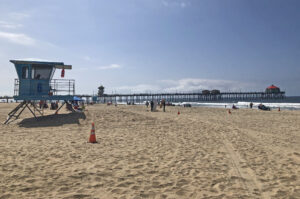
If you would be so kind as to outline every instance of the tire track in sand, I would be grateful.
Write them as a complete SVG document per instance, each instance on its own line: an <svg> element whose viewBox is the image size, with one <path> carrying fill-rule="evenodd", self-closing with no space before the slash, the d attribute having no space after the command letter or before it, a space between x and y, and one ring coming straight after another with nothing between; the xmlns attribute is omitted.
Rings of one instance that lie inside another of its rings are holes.
<svg viewBox="0 0 300 199"><path fill-rule="evenodd" d="M239 154L235 149L222 132L222 136L223 140L222 141L227 152L232 162L232 164L237 174L241 179L241 180L245 187L248 191L251 196L256 196L256 197L265 199L270 198L270 196L263 192L262 189L262 185L258 180L254 171L247 166L243 166L248 164L247 163Z"/></svg>
<svg viewBox="0 0 300 199"><path fill-rule="evenodd" d="M238 176L245 189L247 190L249 195L254 198L259 198L266 199L270 198L270 195L262 191L263 185L258 180L254 170L251 169L248 165L246 160L244 160L234 147L230 141L228 140L226 135L223 130L224 126L220 126L215 123L213 123L201 121L201 122L205 123L209 126L214 127L213 129L212 127L213 132L219 132L218 136L221 136L221 140L227 153L228 157L231 161L234 171L235 175ZM187 118L185 119L191 120L195 122L200 122L196 120L191 118Z"/></svg>
<svg viewBox="0 0 300 199"><path fill-rule="evenodd" d="M258 198L267 199L271 197L266 193L262 191L262 186L263 186L257 179L257 177L254 170L251 169L248 165L246 160L244 160L234 147L230 141L228 140L226 135L224 132L224 126L217 125L216 123L206 122L202 121L200 122L211 128L211 133L215 133L215 137L219 137L224 146L224 148L227 153L228 158L231 162L234 174L238 179L243 187L248 191L249 197L254 198ZM176 120L176 122L186 122L183 120L193 121L191 122L200 123L198 122L200 121L195 118L187 117L181 117L181 121ZM138 113L143 115L146 113ZM165 117L162 115L160 115L160 117Z"/></svg>

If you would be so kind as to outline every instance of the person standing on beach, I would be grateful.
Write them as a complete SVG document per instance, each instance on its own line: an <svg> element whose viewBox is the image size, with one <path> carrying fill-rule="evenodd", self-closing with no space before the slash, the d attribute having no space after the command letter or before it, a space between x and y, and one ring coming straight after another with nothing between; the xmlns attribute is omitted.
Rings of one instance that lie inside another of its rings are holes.
<svg viewBox="0 0 300 199"><path fill-rule="evenodd" d="M158 104L156 99L155 101L154 99L153 104L153 112L155 112Z"/></svg>
<svg viewBox="0 0 300 199"><path fill-rule="evenodd" d="M252 109L253 105L252 101L250 104L250 108Z"/></svg>
<svg viewBox="0 0 300 199"><path fill-rule="evenodd" d="M153 112L154 103L152 99L150 103L151 108L151 112Z"/></svg>
<svg viewBox="0 0 300 199"><path fill-rule="evenodd" d="M166 106L165 101L164 99L160 102L162 103L163 111L164 113L165 111L165 104Z"/></svg>
<svg viewBox="0 0 300 199"><path fill-rule="evenodd" d="M147 102L146 100L146 106L148 109L149 104L148 100Z"/></svg>

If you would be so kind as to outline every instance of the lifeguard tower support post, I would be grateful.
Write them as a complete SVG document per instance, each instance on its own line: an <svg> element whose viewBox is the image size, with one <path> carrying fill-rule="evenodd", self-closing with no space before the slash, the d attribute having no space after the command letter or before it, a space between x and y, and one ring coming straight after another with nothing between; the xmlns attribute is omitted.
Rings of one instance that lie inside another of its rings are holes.
<svg viewBox="0 0 300 199"><path fill-rule="evenodd" d="M34 61L14 60L10 60L15 66L18 75L18 79L15 79L14 88L14 99L18 101L22 101L19 105L8 114L8 117L4 124L7 124L12 117L18 118L24 110L27 107L36 119L35 110L43 115L40 110L36 107L35 102L41 100L45 101L48 100L50 101L55 100L64 101L64 102L55 113L56 115L64 104L69 104L69 101L73 100L75 93L75 80L56 79L52 79L55 69L72 69L72 65L66 65L62 62L54 62ZM30 108L29 104L33 104L34 111Z"/></svg>

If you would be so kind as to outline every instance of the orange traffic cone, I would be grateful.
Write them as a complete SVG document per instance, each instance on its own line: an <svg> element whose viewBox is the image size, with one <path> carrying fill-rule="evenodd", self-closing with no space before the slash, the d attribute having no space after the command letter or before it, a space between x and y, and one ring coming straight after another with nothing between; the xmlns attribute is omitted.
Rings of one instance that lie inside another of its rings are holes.
<svg viewBox="0 0 300 199"><path fill-rule="evenodd" d="M228 114L231 114L231 112L229 108L228 110Z"/></svg>
<svg viewBox="0 0 300 199"><path fill-rule="evenodd" d="M178 109L178 115L180 115L180 111Z"/></svg>
<svg viewBox="0 0 300 199"><path fill-rule="evenodd" d="M97 143L95 134L95 130L94 123L92 123L92 127L90 136L89 141L89 143Z"/></svg>

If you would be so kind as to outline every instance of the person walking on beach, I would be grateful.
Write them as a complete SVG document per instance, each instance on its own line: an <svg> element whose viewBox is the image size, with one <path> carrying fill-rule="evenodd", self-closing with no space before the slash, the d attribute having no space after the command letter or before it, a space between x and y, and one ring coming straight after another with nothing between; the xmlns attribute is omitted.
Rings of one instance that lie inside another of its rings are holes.
<svg viewBox="0 0 300 199"><path fill-rule="evenodd" d="M148 109L149 104L148 100L147 102L146 100L146 106Z"/></svg>
<svg viewBox="0 0 300 199"><path fill-rule="evenodd" d="M163 108L163 112L165 112L165 108L166 104L165 105L165 101L164 98L161 102Z"/></svg>
<svg viewBox="0 0 300 199"><path fill-rule="evenodd" d="M252 109L253 105L252 101L250 104L250 108Z"/></svg>
<svg viewBox="0 0 300 199"><path fill-rule="evenodd" d="M152 99L150 103L151 108L151 112L153 112L154 103Z"/></svg>

